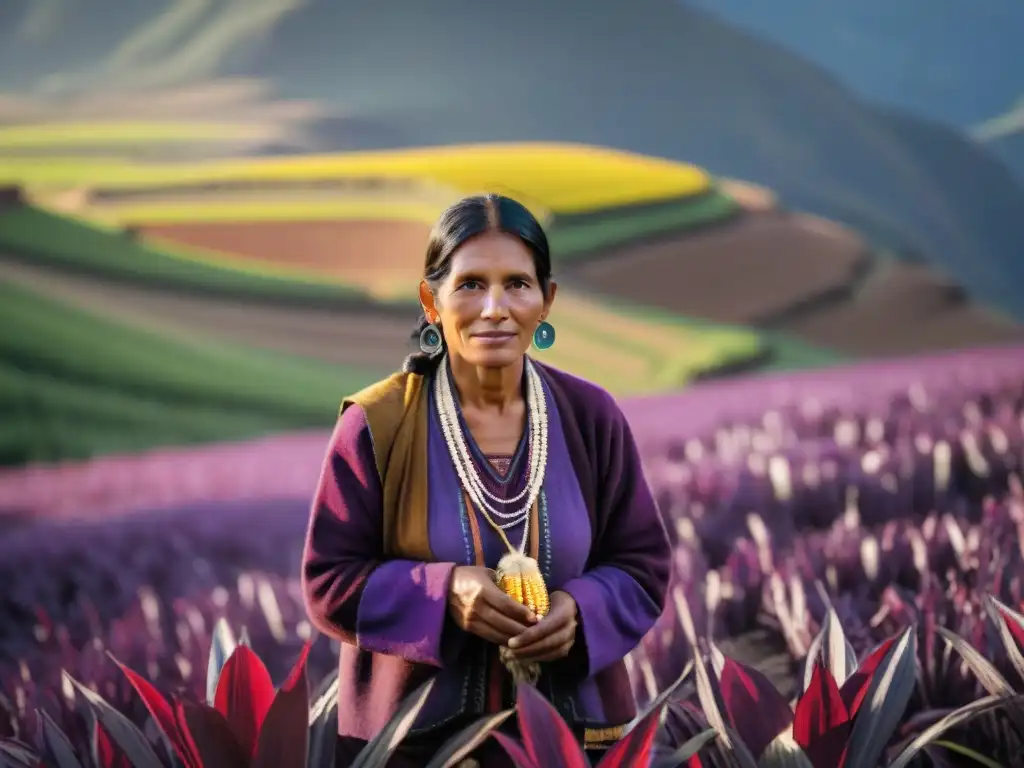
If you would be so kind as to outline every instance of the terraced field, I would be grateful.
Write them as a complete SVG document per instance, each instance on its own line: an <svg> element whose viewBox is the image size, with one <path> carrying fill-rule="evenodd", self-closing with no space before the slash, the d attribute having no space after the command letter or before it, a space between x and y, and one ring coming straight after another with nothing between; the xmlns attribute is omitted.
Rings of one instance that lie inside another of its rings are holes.
<svg viewBox="0 0 1024 768"><path fill-rule="evenodd" d="M370 379L365 370L243 348L166 331L158 332L84 309L5 277L0 280L0 299L4 320L0 327L0 412L5 414L0 432L0 460L6 464L45 461L143 449L157 445L182 444L249 437L293 428L318 426L333 420L340 394L366 384Z"/></svg>
<svg viewBox="0 0 1024 768"><path fill-rule="evenodd" d="M18 416L9 422L2 455L5 462L49 460L227 438L240 438L329 422L341 396L395 369L408 349L409 333L417 310L414 297L427 230L424 222L369 220L234 222L144 225L126 231L113 226L97 227L27 206L12 205L0 213L0 281L17 301L9 304L16 313L3 349L6 401L0 409ZM690 321L670 313L649 317L642 308L595 300L565 285L551 317L559 330L559 343L543 358L598 382L620 396L671 390L717 369L747 366L768 353L756 333ZM253 396L254 378L267 388L256 400L234 402L227 394L236 388ZM266 399L277 387L294 399ZM600 216L580 226L606 226ZM274 369L278 377L263 377L262 366ZM89 371L89 361L106 368L100 373Z"/></svg>
<svg viewBox="0 0 1024 768"><path fill-rule="evenodd" d="M810 344L854 356L908 354L1024 340L1024 328L970 301L930 270L872 253L854 232L815 217L778 211L748 210L718 226L587 253L588 257L574 262L569 273L585 289L630 300L716 321L777 331Z"/></svg>
<svg viewBox="0 0 1024 768"><path fill-rule="evenodd" d="M598 147L570 144L492 144L290 157L249 158L190 163L138 163L113 157L84 160L54 158L51 162L6 164L0 171L0 183L59 188L163 189L214 182L258 184L262 182L367 179L429 181L462 194L487 190L510 193L540 213L573 214L687 197L705 192L712 183L707 173L695 166Z"/></svg>

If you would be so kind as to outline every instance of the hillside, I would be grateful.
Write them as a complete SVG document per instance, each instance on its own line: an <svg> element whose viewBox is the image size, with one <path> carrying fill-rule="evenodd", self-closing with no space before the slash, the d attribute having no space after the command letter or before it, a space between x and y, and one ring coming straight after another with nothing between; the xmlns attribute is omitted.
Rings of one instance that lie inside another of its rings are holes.
<svg viewBox="0 0 1024 768"><path fill-rule="evenodd" d="M1024 221L1015 216L978 226L993 201L1007 194L1004 186L991 188L949 180L961 168L978 181L991 159L981 150L965 142L953 158L931 149L934 135L953 132L931 125L919 147L915 130L894 132L890 120L810 62L699 11L662 0L621 4L600 0L592 15L581 16L568 4L526 0L497 25L488 7L463 0L442 0L429 6L406 0L382 9L312 3L283 18L249 66L231 73L271 77L288 96L320 99L337 107L416 127L415 140L426 144L508 139L584 141L695 162L717 173L771 186L789 206L840 220L897 249L918 252L946 264L969 257L990 261L990 271L998 273L1020 253L1007 245L1024 236ZM985 280L971 284L978 297L994 303L1005 299L1004 282ZM1024 315L1024 302L1004 300L1002 306Z"/></svg>
<svg viewBox="0 0 1024 768"><path fill-rule="evenodd" d="M111 0L92 2L88 14L64 5L31 46L22 24L25 0L4 11L9 20L0 70L13 74L6 87L37 83L54 90L73 81L58 73L77 69L83 87L170 82L214 76L263 78L275 84L281 96L323 102L337 117L310 127L319 144L348 149L381 145L381 138L404 145L513 140L580 141L698 163L713 172L771 186L788 205L841 221L894 249L921 254L942 264L986 261L988 273L1001 275L1019 253L1012 245L1024 238L1022 217L991 217L985 212L1015 190L985 182L990 155L965 142L951 158L936 148L956 141L952 131L939 125L893 127L890 113L882 114L812 62L701 11L672 0L637 0L629 4L595 0L585 17L569 2L525 0L496 24L492 6L461 0L400 0L384 5L266 0L260 3L262 16L240 31L230 25L231 3L208 3L210 18L166 19L156 12L167 7L150 0L125 13ZM1024 299L1008 299L1005 281L954 273L978 297L1024 317ZM191 37L200 33L218 52L200 65ZM138 62L138 48L148 42L153 61ZM375 131L352 130L352 116ZM167 40L189 44L178 52ZM959 183L961 172L977 183Z"/></svg>

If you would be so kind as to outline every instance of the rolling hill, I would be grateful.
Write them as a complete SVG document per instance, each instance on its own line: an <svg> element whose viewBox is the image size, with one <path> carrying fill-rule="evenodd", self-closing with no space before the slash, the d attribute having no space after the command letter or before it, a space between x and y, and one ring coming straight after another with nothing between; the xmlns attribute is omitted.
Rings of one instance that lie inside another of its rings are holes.
<svg viewBox="0 0 1024 768"><path fill-rule="evenodd" d="M241 38L226 36L205 66L180 64L180 54L154 49L153 61L127 66L130 57L104 53L130 43L140 46L146 17L166 36L176 31L155 21L165 6L150 0L125 15L113 0L93 2L87 17L63 4L43 42L30 49L21 26L11 26L1 69L15 68L7 87L27 85L29 71L43 90L58 88L60 78L44 76L39 59L59 45L65 48L47 67L51 74L76 60L82 85L154 82L160 72L165 81L191 82L206 76L258 78L272 83L283 97L317 101L337 117L310 129L327 145L333 125L338 148L351 149L363 139L338 120L346 115L380 127L379 134L410 145L532 140L585 142L696 163L713 172L771 186L788 205L849 224L892 250L920 255L942 268L973 262L949 275L979 299L1023 317L1024 293L1014 270L1024 232L1024 218L986 216L994 204L1012 206L1021 192L991 176L991 156L940 124L922 126L875 107L811 61L693 7L669 0L640 0L627 4L596 0L584 16L571 3L525 0L496 20L492 6L463 0L441 0L430 4L401 0L391 4L261 1L263 22ZM210 19L192 21L196 33L220 29L231 4L210 2ZM16 10L6 9L9 19L21 19Z"/></svg>

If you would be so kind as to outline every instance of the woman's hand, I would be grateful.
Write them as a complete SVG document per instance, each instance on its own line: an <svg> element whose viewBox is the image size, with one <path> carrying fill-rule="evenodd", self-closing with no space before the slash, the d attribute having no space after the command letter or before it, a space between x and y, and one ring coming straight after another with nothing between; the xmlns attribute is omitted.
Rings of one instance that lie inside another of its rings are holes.
<svg viewBox="0 0 1024 768"><path fill-rule="evenodd" d="M502 591L494 582L494 573L489 569L477 566L455 566L452 575L448 598L449 612L456 624L464 630L499 645L506 645L510 639L524 632L537 621L537 617L530 609L514 600Z"/></svg>
<svg viewBox="0 0 1024 768"><path fill-rule="evenodd" d="M550 594L550 608L548 613L534 625L510 640L507 645L516 658L525 661L553 661L567 656L575 641L577 625L577 606L573 598L565 591L556 591Z"/></svg>

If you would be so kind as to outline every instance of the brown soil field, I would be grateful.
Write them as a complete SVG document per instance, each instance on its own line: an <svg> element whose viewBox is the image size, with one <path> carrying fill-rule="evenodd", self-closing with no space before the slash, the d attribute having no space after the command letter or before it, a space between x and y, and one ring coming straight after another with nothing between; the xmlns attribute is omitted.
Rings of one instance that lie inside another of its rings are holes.
<svg viewBox="0 0 1024 768"><path fill-rule="evenodd" d="M843 299L811 309L780 324L779 329L818 344L839 348L857 355L879 354L892 355L1024 341L1024 327L1008 317L1000 315L966 299L925 266L893 262L877 263L868 276Z"/></svg>
<svg viewBox="0 0 1024 768"><path fill-rule="evenodd" d="M409 349L408 342L415 318L412 313L346 309L307 309L180 293L174 291L107 281L102 278L75 275L7 260L0 256L0 280L14 281L69 304L127 321L138 327L174 333L189 339L212 337L220 340L362 368L385 376L398 368Z"/></svg>
<svg viewBox="0 0 1024 768"><path fill-rule="evenodd" d="M815 218L781 213L750 213L737 217L730 223L619 248L573 266L570 273L589 287L603 293L672 309L687 315L746 325L760 322L811 297L842 289L869 260L865 246L853 233Z"/></svg>
<svg viewBox="0 0 1024 768"><path fill-rule="evenodd" d="M430 227L420 222L396 220L341 221L251 221L236 223L211 222L159 225L141 225L137 228L143 236L219 253L227 261L246 262L253 266L268 265L322 274L351 285L360 287L377 296L393 297L401 285L407 290L419 280Z"/></svg>
<svg viewBox="0 0 1024 768"><path fill-rule="evenodd" d="M968 346L995 344L1024 339L1024 327L955 295L941 277L925 267L877 259L855 233L826 220L801 214L750 211L728 223L696 233L675 235L605 253L591 261L573 265L570 275L584 287L604 294L647 303L690 316L775 330L790 334L809 343L854 355L908 354Z"/></svg>

